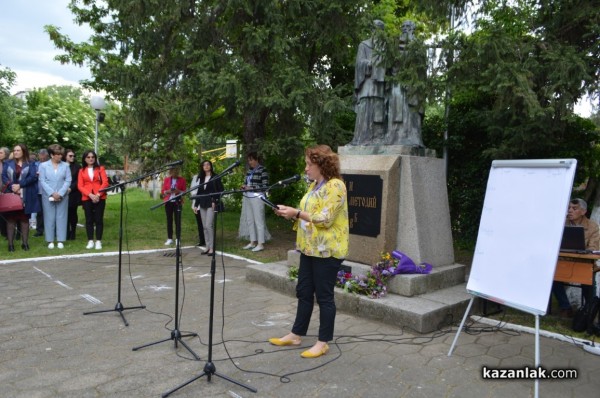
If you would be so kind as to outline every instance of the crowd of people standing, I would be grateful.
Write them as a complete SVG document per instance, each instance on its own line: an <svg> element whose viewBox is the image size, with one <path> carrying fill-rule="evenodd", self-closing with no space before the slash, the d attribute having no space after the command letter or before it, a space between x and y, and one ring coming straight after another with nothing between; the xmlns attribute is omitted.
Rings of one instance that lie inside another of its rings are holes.
<svg viewBox="0 0 600 398"><path fill-rule="evenodd" d="M37 230L34 236L44 236L49 249L63 249L66 240L75 240L78 220L77 211L79 205L83 204L86 220L86 230L89 241L86 248L102 249L101 244L106 193L104 189L110 185L104 167L99 165L96 154L92 151L85 152L80 165L76 161L76 155L74 151L55 144L40 150L37 155L31 154L25 144L16 144L11 151L7 148L0 148L0 170L2 182L1 193L16 194L21 200L23 209L1 212L0 217L0 230L7 239L9 252L15 252L15 241L20 235L22 251L29 251L29 228ZM96 242L92 241L95 228Z"/></svg>
<svg viewBox="0 0 600 398"><path fill-rule="evenodd" d="M15 211L0 211L0 231L7 239L9 252L15 252L15 241L21 240L21 250L29 250L30 229L34 231L33 236L44 237L48 249L64 249L66 241L76 240L79 219L78 210L81 205L85 217L86 249L102 249L107 191L111 183L104 167L100 165L97 154L91 150L84 151L79 162L75 151L55 143L32 154L25 144L19 143L12 148L0 147L0 172L2 184L0 193L13 193L21 198L23 208ZM271 237L266 226L264 204L261 198L268 186L269 175L266 169L260 162L256 151L246 154L247 172L240 190L244 191L239 232L239 237L250 242L242 248L256 252L264 250L264 245ZM198 174L192 178L191 207L196 219L198 231L197 246L203 249L202 254L214 254L214 229L215 215L224 210L220 195L224 190L223 183L211 160L202 160ZM163 181L161 197L165 203L167 238L165 245L173 245L178 210L183 201L179 195L187 190L187 184L178 167L169 170L167 177Z"/></svg>

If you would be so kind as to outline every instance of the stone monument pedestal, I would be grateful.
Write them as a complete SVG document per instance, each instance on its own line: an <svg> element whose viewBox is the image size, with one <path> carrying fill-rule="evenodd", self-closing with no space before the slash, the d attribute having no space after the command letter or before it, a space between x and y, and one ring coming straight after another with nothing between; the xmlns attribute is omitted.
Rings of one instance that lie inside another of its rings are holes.
<svg viewBox="0 0 600 398"><path fill-rule="evenodd" d="M381 252L390 252L400 250L412 258L416 263L427 262L435 266L454 264L454 254L444 165L444 161L435 157L435 152L424 148L401 146L368 146L346 146L338 148L342 174L348 188L349 216L351 225L350 244L348 260L371 265L378 260ZM373 205L380 213L380 220L373 220ZM360 231L365 224L370 224L367 235ZM361 181L360 195L357 188L355 181ZM382 185L374 184L380 177Z"/></svg>

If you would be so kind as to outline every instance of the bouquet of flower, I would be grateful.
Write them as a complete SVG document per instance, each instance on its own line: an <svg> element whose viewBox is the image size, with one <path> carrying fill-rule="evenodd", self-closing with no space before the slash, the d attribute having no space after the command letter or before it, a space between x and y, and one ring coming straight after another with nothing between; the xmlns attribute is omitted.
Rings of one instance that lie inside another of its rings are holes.
<svg viewBox="0 0 600 398"><path fill-rule="evenodd" d="M380 298L386 295L387 291L387 284L391 278L400 273L417 273L428 274L433 267L429 264L425 263L417 265L407 256L403 253L398 251L393 251L392 254L388 253L381 253L380 261L373 265L366 275L362 274L354 274L340 270L337 275L336 286L343 289L346 292L359 294L368 296L372 298ZM293 280L297 279L298 267L290 267L288 274L289 279Z"/></svg>
<svg viewBox="0 0 600 398"><path fill-rule="evenodd" d="M342 271L338 272L337 282L336 285L346 291L369 296L372 298L379 298L384 296L387 292L387 283L390 278L394 276L398 261L391 257L389 253L382 253L380 261L371 267L371 270L365 275L356 275Z"/></svg>

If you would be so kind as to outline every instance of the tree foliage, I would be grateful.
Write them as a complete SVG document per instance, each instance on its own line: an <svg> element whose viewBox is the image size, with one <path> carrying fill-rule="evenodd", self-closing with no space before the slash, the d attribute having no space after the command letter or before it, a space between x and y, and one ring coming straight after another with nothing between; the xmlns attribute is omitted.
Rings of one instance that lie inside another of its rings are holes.
<svg viewBox="0 0 600 398"><path fill-rule="evenodd" d="M447 122L449 139L446 144L450 154L448 176L450 202L455 236L469 240L475 238L489 168L493 159L574 157L578 159L577 181L581 182L597 173L597 151L594 144L598 138L598 130L593 124L574 115L572 106L585 94L597 93L599 67L597 54L600 35L598 24L600 9L585 1L484 1L475 30L471 35L459 34L449 38L445 48L454 50L456 55L446 72L446 82L452 94ZM441 151L440 129L430 137Z"/></svg>
<svg viewBox="0 0 600 398"><path fill-rule="evenodd" d="M22 141L33 150L46 148L51 144L57 143L66 148L72 149L77 153L81 153L82 150L94 148L95 123L95 114L80 89L69 86L51 86L43 89L35 89L28 94L25 107L19 121L23 132ZM101 138L99 142L107 142Z"/></svg>
<svg viewBox="0 0 600 398"><path fill-rule="evenodd" d="M16 122L16 114L19 107L19 103L18 100L10 95L10 88L14 85L16 77L15 73L8 68L0 68L0 142L2 146L11 146L15 143L16 137L18 134L18 126Z"/></svg>
<svg viewBox="0 0 600 398"><path fill-rule="evenodd" d="M354 46L363 30L363 2L355 0L292 0L283 2L276 0L195 1L179 0L166 2L152 1L129 2L117 1L72 0L71 8L78 22L89 25L95 32L88 43L74 43L56 27L45 27L54 43L66 52L59 61L90 65L94 78L85 84L91 88L108 92L129 110L128 121L131 142L143 150L150 147L180 148L185 138L207 127L217 134L228 134L243 141L246 150L260 149L266 156L298 157L304 145L298 138L309 132L309 138L335 146L350 139L343 114L351 113L350 100L353 69Z"/></svg>

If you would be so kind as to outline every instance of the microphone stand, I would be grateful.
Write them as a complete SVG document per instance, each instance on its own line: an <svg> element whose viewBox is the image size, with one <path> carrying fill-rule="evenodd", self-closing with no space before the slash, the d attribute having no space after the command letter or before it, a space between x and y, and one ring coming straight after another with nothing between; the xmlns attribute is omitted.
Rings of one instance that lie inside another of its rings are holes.
<svg viewBox="0 0 600 398"><path fill-rule="evenodd" d="M119 313L126 327L129 325L122 311L136 309L143 309L147 307L145 306L124 307L121 301L122 269L122 253L123 231L123 204L125 189L127 184L136 182L152 175L157 174L163 171L163 169L158 170L147 174L132 180L119 183L110 187L102 189L98 192L103 192L121 188L120 205L119 234L118 255L118 273L117 296L117 302L114 309L100 310L96 311L84 312L83 315L111 312L115 311Z"/></svg>
<svg viewBox="0 0 600 398"><path fill-rule="evenodd" d="M177 348L179 343L191 353L197 361L198 360L202 359L181 339L185 337L193 337L198 336L197 333L192 333L182 334L179 329L179 276L181 261L181 222L182 196L190 191L189 190L175 196L172 198L150 208L153 210L164 205L169 202L174 203L176 207L175 212L176 242L176 251L175 294L175 316L174 314L175 325L168 338L160 340L132 348L132 351L136 351L141 349L147 347L169 341L174 341L174 347Z"/></svg>
<svg viewBox="0 0 600 398"><path fill-rule="evenodd" d="M216 253L217 225L216 221L218 217L214 217L215 222L213 232L213 252L211 256L211 277L210 300L208 351L208 357L203 369L203 372L189 380L170 390L163 394L161 398L165 398L174 392L199 379L206 376L209 383L213 375L221 378L255 393L257 392L257 389L217 372L216 367L212 361L213 335L214 307L215 280L216 262ZM237 190L219 193L220 200L225 194L242 192L246 192L250 190L241 191ZM204 196L215 196L218 194L208 194L206 195L202 195L192 196L191 199ZM224 176L229 173L223 173L217 176L219 178L225 177ZM256 189L257 191L263 189Z"/></svg>

